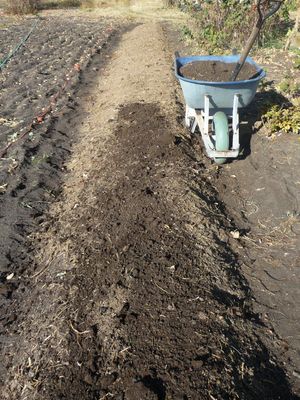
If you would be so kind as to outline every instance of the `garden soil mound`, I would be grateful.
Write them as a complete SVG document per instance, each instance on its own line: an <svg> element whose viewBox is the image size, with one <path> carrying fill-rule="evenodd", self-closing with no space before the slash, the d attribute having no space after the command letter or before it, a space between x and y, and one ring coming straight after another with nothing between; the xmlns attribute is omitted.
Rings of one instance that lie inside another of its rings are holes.
<svg viewBox="0 0 300 400"><path fill-rule="evenodd" d="M134 26L98 51L80 74L80 85L63 100L70 107L52 117L34 143L28 138L14 144L23 156L16 167L8 172L6 190L2 196L2 214L10 230L1 249L5 263L1 277L1 367L0 371L1 399L75 400L117 399L121 400L252 399L294 399L278 350L281 342L272 329L264 325L252 310L250 289L240 270L240 264L235 253L240 241L231 234L237 230L219 199L209 173L176 119L182 119L182 105L178 108L174 91L175 82L171 70L171 53L160 25L154 22ZM9 245L14 245L14 251L9 253ZM16 74L17 67L9 72Z"/></svg>
<svg viewBox="0 0 300 400"><path fill-rule="evenodd" d="M236 65L235 63L228 63L212 61L193 61L182 66L179 71L182 76L189 79L202 81L217 82L228 82L233 71ZM254 66L249 63L245 63L238 76L236 80L238 81L251 79L257 72L257 70Z"/></svg>

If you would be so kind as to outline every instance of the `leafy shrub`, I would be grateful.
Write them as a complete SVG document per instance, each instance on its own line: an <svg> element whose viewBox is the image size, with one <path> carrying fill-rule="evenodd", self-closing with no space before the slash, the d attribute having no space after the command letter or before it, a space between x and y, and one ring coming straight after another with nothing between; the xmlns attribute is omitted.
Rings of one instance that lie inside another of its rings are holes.
<svg viewBox="0 0 300 400"><path fill-rule="evenodd" d="M271 133L278 132L280 131L285 133L289 133L300 134L300 108L296 105L292 105L289 107L284 108L277 105L274 105L263 117Z"/></svg>
<svg viewBox="0 0 300 400"><path fill-rule="evenodd" d="M179 0L179 7L191 15L191 29L194 37L202 48L211 53L229 50L233 48L241 48L248 38L251 29L256 18L256 14L253 10L254 1L250 0L223 0L213 1L207 0L205 1ZM270 46L284 38L290 26L289 11L296 0L287 0L278 12L272 18L268 19L260 35L259 42L259 46Z"/></svg>
<svg viewBox="0 0 300 400"><path fill-rule="evenodd" d="M25 14L32 13L36 12L40 3L40 0L7 0L7 8L8 12L15 14Z"/></svg>
<svg viewBox="0 0 300 400"><path fill-rule="evenodd" d="M277 88L282 94L290 96L298 96L300 93L300 83L294 80L287 78L286 78L278 84Z"/></svg>

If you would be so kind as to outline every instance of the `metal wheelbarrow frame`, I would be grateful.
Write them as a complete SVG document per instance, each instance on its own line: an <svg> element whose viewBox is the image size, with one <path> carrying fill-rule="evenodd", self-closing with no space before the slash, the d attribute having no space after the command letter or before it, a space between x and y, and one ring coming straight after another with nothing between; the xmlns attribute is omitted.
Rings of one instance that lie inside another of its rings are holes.
<svg viewBox="0 0 300 400"><path fill-rule="evenodd" d="M194 80L183 77L179 71L182 66L193 61L213 61L229 63L235 63L239 60L239 55L222 56L197 56L179 57L178 53L175 53L175 74L179 81L181 86L186 104L185 125L194 133L198 125L208 157L214 159L216 163L221 164L225 162L229 158L234 158L238 157L240 151L239 132L239 109L245 107L250 104L254 97L260 80L265 77L265 73L249 56L246 61L254 66L257 72L253 79L240 81L226 82L211 82Z"/></svg>

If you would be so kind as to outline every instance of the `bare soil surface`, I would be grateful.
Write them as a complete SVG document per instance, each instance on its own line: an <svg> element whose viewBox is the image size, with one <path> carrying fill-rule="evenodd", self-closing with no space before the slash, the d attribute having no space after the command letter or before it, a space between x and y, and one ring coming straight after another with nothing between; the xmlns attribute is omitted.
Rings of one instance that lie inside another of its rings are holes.
<svg viewBox="0 0 300 400"><path fill-rule="evenodd" d="M300 254L300 235L299 201L300 189L299 136L280 132L271 135L261 118L261 112L267 105L288 103L290 99L274 90L282 81L282 76L288 77L293 82L299 82L300 74L293 66L293 59L287 52L281 51L280 54L271 51L257 60L268 70L266 89L257 94L252 105L243 116L241 129L244 152L239 161L231 163L217 172L218 180L217 186L221 199L227 204L227 208L243 232L241 240L244 251L243 271L254 291L254 307L264 321L272 324L277 332L285 343L286 364L296 392L300 393L300 338L299 334L300 292L299 258ZM278 63L278 55L282 61Z"/></svg>
<svg viewBox="0 0 300 400"><path fill-rule="evenodd" d="M176 41L175 29L157 22L118 25L114 34L101 18L98 23L100 44L90 46L93 55L82 65L70 56L70 64L80 64L79 78L55 102L55 111L34 127L35 141L28 135L17 141L4 153L4 163L13 162L7 172L1 197L2 243L1 251L0 392L4 400L47 399L80 399L85 400L118 399L128 400L143 399L219 399L279 399L286 400L299 398L289 382L285 343L269 321L258 314L252 300L257 286L251 278L252 291L243 271L243 242L231 235L240 228L227 211L216 188L219 169L209 164L201 152L197 141L191 139L180 123L183 109L171 68L173 46ZM61 25L72 28L72 21L61 20L60 28L50 16L48 21L61 40ZM74 20L74 28L64 35L74 38L78 21ZM69 51L77 51L76 41Z"/></svg>
<svg viewBox="0 0 300 400"><path fill-rule="evenodd" d="M65 139L71 132L51 134L49 130L57 117L76 107L76 100L72 95L75 87L81 82L82 76L80 71L88 66L91 60L107 43L114 35L116 30L112 28L112 20L91 21L86 18L74 18L62 19L58 16L54 18L45 18L41 20L34 18L17 19L4 16L3 23L5 27L0 32L1 43L4 43L1 59L5 58L22 40L38 22L27 42L19 50L2 71L0 79L1 86L0 99L1 108L0 125L0 178L1 230L0 235L1 261L0 272L6 274L14 260L20 256L16 248L24 235L31 231L31 223L25 221L28 215L40 216L47 207L49 200L57 195L56 171L63 168L61 162L70 152L70 145ZM99 62L93 67L95 72L102 66ZM27 257L24 253L24 263L27 264ZM106 61L104 56L102 63Z"/></svg>
<svg viewBox="0 0 300 400"><path fill-rule="evenodd" d="M299 142L298 138L288 136L272 141L261 135L256 134L251 143L251 155L238 163L232 163L218 173L219 181L219 192L221 197L228 205L228 209L242 229L241 242L244 248L244 261L242 269L252 287L255 287L255 310L260 314L263 321L270 322L285 343L285 350L287 365L295 387L299 391L300 366L299 307L300 309L299 272L300 225L298 200L300 195L299 180L299 163L297 155L299 151Z"/></svg>
<svg viewBox="0 0 300 400"><path fill-rule="evenodd" d="M235 63L228 63L212 61L193 61L182 66L179 71L182 76L189 79L202 81L217 82L228 82L233 71L236 65ZM236 80L238 81L251 79L255 75L257 74L257 69L252 65L248 63L245 63L238 76Z"/></svg>

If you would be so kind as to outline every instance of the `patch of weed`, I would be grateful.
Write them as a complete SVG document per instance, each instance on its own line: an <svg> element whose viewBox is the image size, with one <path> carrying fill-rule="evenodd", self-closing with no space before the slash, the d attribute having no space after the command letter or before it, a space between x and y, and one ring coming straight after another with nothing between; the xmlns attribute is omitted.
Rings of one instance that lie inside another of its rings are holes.
<svg viewBox="0 0 300 400"><path fill-rule="evenodd" d="M268 128L271 133L280 132L298 134L300 133L300 110L298 105L292 105L288 107L281 107L275 104L265 115L264 113L263 119L267 125Z"/></svg>

